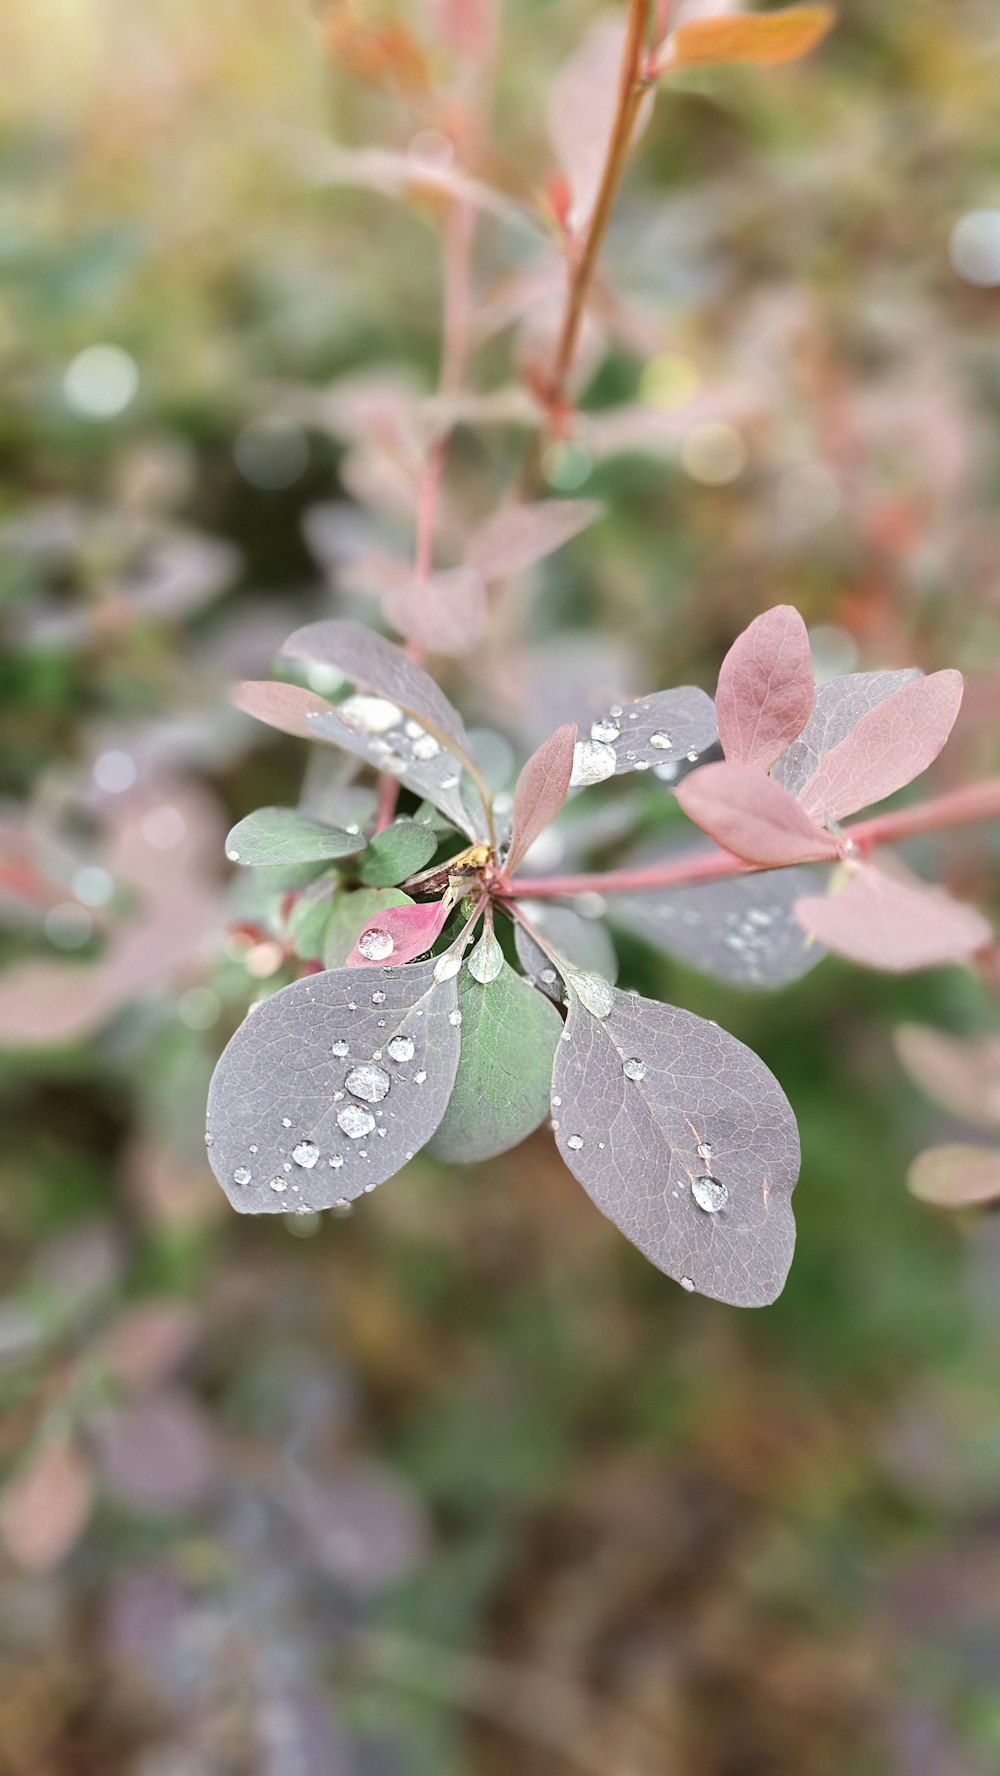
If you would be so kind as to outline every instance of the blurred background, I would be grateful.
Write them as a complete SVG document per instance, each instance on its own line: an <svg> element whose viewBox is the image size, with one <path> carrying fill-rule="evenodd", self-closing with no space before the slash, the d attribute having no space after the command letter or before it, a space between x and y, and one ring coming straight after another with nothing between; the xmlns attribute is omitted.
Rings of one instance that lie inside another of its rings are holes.
<svg viewBox="0 0 1000 1776"><path fill-rule="evenodd" d="M257 726L226 703L231 679L266 675L283 636L311 616L373 613L344 568L372 527L402 530L392 442L438 374L441 204L360 149L441 164L464 89L458 8L422 0L311 13L299 0L42 0L2 9L0 756L0 1231L0 1773L11 1776L984 1776L1000 1767L1000 1244L991 1218L948 1219L906 1194L909 1160L955 1125L903 1076L892 1034L906 1020L969 1035L996 1027L995 1003L971 972L885 980L831 961L781 993L749 996L624 941L621 980L718 1020L761 1053L789 1094L803 1134L798 1256L778 1304L746 1314L683 1295L625 1244L565 1171L547 1134L475 1171L415 1162L347 1216L237 1218L205 1164L202 1111L212 1065L254 996L295 975L270 898L224 864L226 827L259 804L296 802L308 748ZM993 0L845 0L834 36L800 66L699 74L663 94L625 186L579 381L586 419L543 463L551 489L604 500L607 515L520 586L482 655L445 675L450 694L522 757L599 677L627 694L688 680L712 688L724 648L759 609L793 601L809 622L820 675L877 665L960 666L968 697L934 787L995 772L1000 704L1000 78L1000 23ZM468 512L491 511L524 452L520 380L551 323L552 240L502 211L477 223L469 389L510 392L509 412L456 430L447 485ZM537 216L558 161L546 130L547 93L600 15L568 0L508 0L477 176ZM968 831L926 854L941 880L988 900L999 858L996 834ZM616 805L589 790L597 859L614 854ZM646 839L684 824L647 786Z"/></svg>

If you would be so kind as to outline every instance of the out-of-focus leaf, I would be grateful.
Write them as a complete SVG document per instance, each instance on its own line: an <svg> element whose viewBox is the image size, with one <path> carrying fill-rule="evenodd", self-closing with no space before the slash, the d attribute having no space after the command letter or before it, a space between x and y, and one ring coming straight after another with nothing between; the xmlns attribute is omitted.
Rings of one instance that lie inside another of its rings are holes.
<svg viewBox="0 0 1000 1776"><path fill-rule="evenodd" d="M841 818L884 799L925 771L943 748L960 709L964 683L958 671L941 670L904 686L860 718L849 734L825 756L816 773L806 781L798 795L803 807L817 819Z"/></svg>
<svg viewBox="0 0 1000 1776"><path fill-rule="evenodd" d="M165 1299L159 1301L150 1301L121 1313L101 1343L99 1353L103 1366L116 1382L127 1388L146 1388L157 1383L177 1368L193 1348L198 1329L198 1321L193 1311L183 1302Z"/></svg>
<svg viewBox="0 0 1000 1776"><path fill-rule="evenodd" d="M215 1440L209 1420L188 1396L178 1390L164 1388L159 1393L104 1413L94 1425L94 1442L101 1478L108 1491L129 1508L154 1516L175 1516L205 1504L217 1486L220 1472Z"/></svg>
<svg viewBox="0 0 1000 1776"><path fill-rule="evenodd" d="M909 1075L931 1100L941 1105L957 1117L978 1127L991 1131L1000 1129L1000 1037L993 1036L972 1040L963 1040L933 1028L910 1024L899 1027L895 1033L895 1045L901 1061Z"/></svg>
<svg viewBox="0 0 1000 1776"><path fill-rule="evenodd" d="M669 782L685 762L692 763L718 740L714 703L698 687L682 686L622 705L616 704L590 724L589 738L578 741L573 777L574 786L602 781L617 774L654 769Z"/></svg>
<svg viewBox="0 0 1000 1776"><path fill-rule="evenodd" d="M597 519L603 510L597 502L586 500L551 500L522 505L512 505L501 508L472 536L466 550L466 563L477 570L485 581L500 579L524 570L553 553Z"/></svg>
<svg viewBox="0 0 1000 1776"><path fill-rule="evenodd" d="M230 697L237 708L284 733L300 738L315 740L318 734L310 724L310 717L328 712L330 707L326 700L297 685L275 680L238 682L231 690Z"/></svg>
<svg viewBox="0 0 1000 1776"><path fill-rule="evenodd" d="M955 1143L928 1149L917 1156L908 1172L908 1184L912 1193L921 1200L939 1207L955 1209L992 1204L1000 1198L1000 1148L989 1148L968 1144Z"/></svg>
<svg viewBox="0 0 1000 1776"><path fill-rule="evenodd" d="M353 968L399 967L430 950L446 923L450 910L448 902L443 898L437 901L409 905L377 913L365 925L347 959L346 967Z"/></svg>
<svg viewBox="0 0 1000 1776"><path fill-rule="evenodd" d="M807 631L801 616L792 606L776 606L756 618L731 646L720 670L715 702L719 736L728 761L750 764L768 770L801 732L809 718L814 702L813 668Z"/></svg>
<svg viewBox="0 0 1000 1776"><path fill-rule="evenodd" d="M75 1546L87 1523L91 1511L92 1489L89 1467L71 1443L61 1441L45 1445L16 1472L0 1496L0 1531L6 1548L17 1565L31 1572L47 1572L59 1564Z"/></svg>
<svg viewBox="0 0 1000 1776"><path fill-rule="evenodd" d="M737 1306L764 1306L780 1294L792 1257L795 1231L790 1199L798 1175L799 1145L794 1116L782 1090L759 1057L720 1028L688 1012L612 989L612 1009L607 1017L593 1016L571 992L566 1041L559 1043L553 1077L553 1115L560 1154L600 1209L655 1265L686 1287Z"/></svg>
<svg viewBox="0 0 1000 1776"><path fill-rule="evenodd" d="M327 968L340 968L346 965L347 959L365 926L393 908L407 907L413 904L410 897L395 888L380 889L363 889L337 895L331 908L326 928L322 955Z"/></svg>
<svg viewBox="0 0 1000 1776"><path fill-rule="evenodd" d="M458 1164L486 1159L517 1145L543 1121L548 1111L553 1060L563 1025L552 1004L504 963L498 977L482 985L464 967L459 978L458 1002L462 1014L461 1054L453 1092L443 1119L427 1150L434 1158Z"/></svg>
<svg viewBox="0 0 1000 1776"><path fill-rule="evenodd" d="M383 609L388 620L404 637L433 653L450 657L459 657L469 653L479 644L485 630L488 612L485 583L477 570L466 566L438 572L422 582L409 579L405 585L390 588L383 596Z"/></svg>
<svg viewBox="0 0 1000 1776"><path fill-rule="evenodd" d="M330 920L337 896L337 881L328 871L300 891L295 897L288 914L288 926L297 954L305 960L319 959L324 956ZM354 940L355 932L347 946L348 950Z"/></svg>
<svg viewBox="0 0 1000 1776"><path fill-rule="evenodd" d="M538 748L522 769L515 788L513 808L511 841L506 861L507 873L513 875L533 842L555 817L565 801L573 768L576 731L575 724L565 724Z"/></svg>
<svg viewBox="0 0 1000 1776"><path fill-rule="evenodd" d="M849 674L829 680L816 688L813 711L805 728L774 767L772 775L796 798L815 775L825 757L847 737L865 715L905 686L922 678L918 669Z"/></svg>
<svg viewBox="0 0 1000 1776"><path fill-rule="evenodd" d="M415 717L457 755L468 758L468 740L461 718L430 676L385 638L359 624L345 620L330 620L308 625L294 632L284 645L283 653L336 668L362 688L399 705L408 714Z"/></svg>
<svg viewBox="0 0 1000 1776"><path fill-rule="evenodd" d="M678 784L677 797L686 814L718 844L746 862L777 866L833 859L839 854L836 839L817 825L786 790L756 766L721 761L700 768Z"/></svg>
<svg viewBox="0 0 1000 1776"><path fill-rule="evenodd" d="M822 945L807 938L794 914L794 905L813 885L810 873L800 867L745 875L688 887L610 896L607 905L608 920L686 963L734 985L757 989L778 988L802 977L824 957Z"/></svg>
<svg viewBox="0 0 1000 1776"><path fill-rule="evenodd" d="M366 841L364 837L327 824L289 808L269 807L256 810L231 829L226 841L226 854L230 861L249 866L294 864L316 862L354 855L365 849Z"/></svg>
<svg viewBox="0 0 1000 1776"><path fill-rule="evenodd" d="M810 52L829 32L836 18L833 10L825 5L803 5L783 8L772 12L754 14L737 12L694 19L680 25L671 35L659 63L659 72L732 63L771 65L795 60Z"/></svg>
<svg viewBox="0 0 1000 1776"><path fill-rule="evenodd" d="M369 1596L403 1579L421 1557L427 1543L427 1524L414 1494L386 1469L366 1461L356 1460L336 1468L329 1476L319 1479L299 1473L293 1474L285 1494L285 1504L304 1530L312 1550L323 1569L361 1596Z"/></svg>
<svg viewBox="0 0 1000 1776"><path fill-rule="evenodd" d="M437 848L436 834L425 822L401 820L395 822L372 837L358 867L358 873L362 881L373 887L394 886L427 865Z"/></svg>
<svg viewBox="0 0 1000 1776"><path fill-rule="evenodd" d="M604 924L599 920L584 917L569 907L563 907L549 902L521 900L519 904L525 916L557 955L578 969L600 975L612 982L617 978L618 964L616 952ZM562 993L558 974L544 950L539 947L519 922L515 927L515 945L520 962L526 973L549 997L561 1003Z"/></svg>
<svg viewBox="0 0 1000 1776"><path fill-rule="evenodd" d="M206 1119L210 1165L234 1207L244 1213L306 1212L356 1198L395 1173L432 1136L445 1111L458 1064L460 1037L455 977L435 978L435 960L369 974L343 969L306 977L279 991L252 1011L226 1048L213 1076Z"/></svg>
<svg viewBox="0 0 1000 1776"><path fill-rule="evenodd" d="M899 879L872 865L856 865L845 887L826 895L806 897L796 903L795 912L804 929L834 952L860 964L887 972L903 972L963 961L992 941L991 925L977 909L953 899L942 890L912 879Z"/></svg>
<svg viewBox="0 0 1000 1776"><path fill-rule="evenodd" d="M600 185L617 106L626 36L625 26L617 16L598 20L561 69L550 86L546 112L549 133L559 165L573 193L572 226L577 229L589 218ZM636 135L647 125L652 109L650 95L642 102L635 126Z"/></svg>

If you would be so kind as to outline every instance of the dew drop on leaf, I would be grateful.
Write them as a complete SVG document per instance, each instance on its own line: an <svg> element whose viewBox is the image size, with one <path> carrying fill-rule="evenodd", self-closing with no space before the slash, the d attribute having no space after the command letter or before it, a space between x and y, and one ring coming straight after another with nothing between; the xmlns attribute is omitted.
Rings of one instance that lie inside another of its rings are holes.
<svg viewBox="0 0 1000 1776"><path fill-rule="evenodd" d="M391 1039L387 1046L387 1052L394 1061L405 1062L412 1059L415 1051L415 1044L410 1037L401 1035Z"/></svg>
<svg viewBox="0 0 1000 1776"><path fill-rule="evenodd" d="M285 1192L287 1188L286 1180L277 1173L269 1181L270 1188L277 1193Z"/></svg>
<svg viewBox="0 0 1000 1776"><path fill-rule="evenodd" d="M374 927L362 933L358 941L358 950L368 961L378 961L387 958L394 950L394 941L390 933L382 928Z"/></svg>
<svg viewBox="0 0 1000 1776"><path fill-rule="evenodd" d="M461 967L461 954L458 950L444 953L436 962L434 968L434 979L439 982L452 978L458 974Z"/></svg>
<svg viewBox="0 0 1000 1776"><path fill-rule="evenodd" d="M348 1103L338 1112L337 1121L342 1131L352 1140L360 1139L372 1132L376 1126L374 1116L358 1104Z"/></svg>
<svg viewBox="0 0 1000 1776"><path fill-rule="evenodd" d="M587 1011L596 1018L603 1019L609 1015L614 1005L614 990L611 985L602 975L586 971L571 970L569 974L570 985Z"/></svg>
<svg viewBox="0 0 1000 1776"><path fill-rule="evenodd" d="M401 708L386 699L366 694L354 694L337 707L337 715L350 726L370 734L385 733L397 727L403 719Z"/></svg>
<svg viewBox="0 0 1000 1776"><path fill-rule="evenodd" d="M645 1076L646 1070L645 1063L637 1057L631 1057L623 1060L623 1072L626 1078L637 1082L642 1080Z"/></svg>
<svg viewBox="0 0 1000 1776"><path fill-rule="evenodd" d="M348 1091L369 1103L377 1103L386 1097L390 1089L391 1081L389 1074L379 1065L366 1063L352 1068L346 1077L345 1084Z"/></svg>
<svg viewBox="0 0 1000 1776"><path fill-rule="evenodd" d="M245 1166L240 1166L235 1169L233 1173L233 1179L234 1183L240 1186L244 1186L250 1183L252 1178L251 1170Z"/></svg>
<svg viewBox="0 0 1000 1776"><path fill-rule="evenodd" d="M669 750L672 745L672 738L670 734L664 730L658 730L650 735L649 743L654 749L661 750Z"/></svg>
<svg viewBox="0 0 1000 1776"><path fill-rule="evenodd" d="M570 1135L567 1140L567 1146L575 1151L581 1150L584 1144L583 1139L580 1135Z"/></svg>
<svg viewBox="0 0 1000 1776"><path fill-rule="evenodd" d="M593 741L608 744L612 743L619 738L621 731L620 724L612 718L608 718L593 722L590 731L590 736Z"/></svg>
<svg viewBox="0 0 1000 1776"><path fill-rule="evenodd" d="M346 1056L349 1052L349 1045L347 1041L343 1039L337 1039L331 1045L331 1054L336 1057L341 1058Z"/></svg>
<svg viewBox="0 0 1000 1776"><path fill-rule="evenodd" d="M296 1164L306 1169L310 1169L315 1166L319 1158L319 1149L315 1142L307 1137L296 1143L292 1150L292 1158Z"/></svg>
<svg viewBox="0 0 1000 1776"><path fill-rule="evenodd" d="M729 1191L721 1181L707 1175L696 1177L691 1186L691 1193L695 1202L705 1213L712 1214L720 1212L728 1201Z"/></svg>
<svg viewBox="0 0 1000 1776"><path fill-rule="evenodd" d="M570 787L581 787L602 782L615 774L617 759L613 746L592 739L577 742L574 748L573 767L570 782Z"/></svg>

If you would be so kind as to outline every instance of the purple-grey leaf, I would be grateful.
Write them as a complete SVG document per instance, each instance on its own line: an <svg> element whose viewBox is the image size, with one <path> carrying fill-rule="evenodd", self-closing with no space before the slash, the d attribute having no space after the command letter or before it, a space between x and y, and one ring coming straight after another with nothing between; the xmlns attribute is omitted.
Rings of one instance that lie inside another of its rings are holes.
<svg viewBox="0 0 1000 1776"><path fill-rule="evenodd" d="M281 650L287 655L336 668L361 688L396 703L462 757L468 758L469 743L461 717L428 674L396 646L363 625L347 620L326 620L302 627L290 636Z"/></svg>
<svg viewBox="0 0 1000 1776"><path fill-rule="evenodd" d="M393 776L422 799L440 810L455 827L477 842L485 836L482 811L470 812L469 802L476 806L474 791L467 798L463 793L462 761L402 709L379 697L350 697L342 705L311 718L310 727L313 735L365 759L374 769ZM390 728L382 725L392 720L393 708L398 718ZM369 724L373 721L380 724L375 731Z"/></svg>
<svg viewBox="0 0 1000 1776"><path fill-rule="evenodd" d="M807 941L793 911L795 901L816 889L815 873L807 868L794 867L679 888L609 896L606 911L609 921L684 962L730 984L755 989L780 987L796 980L811 970L827 953L819 943Z"/></svg>
<svg viewBox="0 0 1000 1776"><path fill-rule="evenodd" d="M100 1473L108 1490L125 1504L141 1512L163 1517L183 1513L204 1503L220 1480L218 1456L211 1424L199 1407L180 1390L165 1388L145 1398L108 1411L97 1419L92 1429Z"/></svg>
<svg viewBox="0 0 1000 1776"><path fill-rule="evenodd" d="M697 762L718 739L714 702L705 692L694 686L680 686L633 702L614 704L593 722L578 743L572 781L578 787L629 772L653 770L666 782L675 781L688 766Z"/></svg>
<svg viewBox="0 0 1000 1776"><path fill-rule="evenodd" d="M586 918L571 908L550 903L522 900L520 904L525 916L558 956L583 971L599 974L612 982L617 978L618 964L615 949L604 925L600 920ZM562 1002L562 990L559 976L551 960L519 922L515 927L515 947L522 966L529 979L557 1003Z"/></svg>
<svg viewBox="0 0 1000 1776"><path fill-rule="evenodd" d="M320 1478L297 1471L291 1475L283 1493L285 1505L304 1531L312 1555L326 1571L358 1593L367 1596L401 1580L411 1571L427 1547L427 1524L414 1493L388 1469L356 1458Z"/></svg>
<svg viewBox="0 0 1000 1776"><path fill-rule="evenodd" d="M761 1306L774 1300L784 1284L795 1243L790 1199L799 1170L799 1142L794 1116L781 1088L759 1057L720 1028L683 1010L613 989L611 1013L602 1019L589 1013L574 992L553 1075L553 1117L560 1154L604 1214L659 1268L689 1289L737 1306Z"/></svg>
<svg viewBox="0 0 1000 1776"><path fill-rule="evenodd" d="M802 732L774 767L771 775L796 797L814 775L823 759L850 734L863 716L909 683L923 676L917 668L850 674L832 679L817 687L812 715Z"/></svg>
<svg viewBox="0 0 1000 1776"><path fill-rule="evenodd" d="M442 959L369 972L343 968L306 977L282 989L253 1009L229 1043L216 1068L209 1095L206 1135L210 1164L233 1206L242 1213L306 1212L348 1202L392 1176L428 1141L443 1117L457 1072L460 1043L455 977L435 978Z"/></svg>

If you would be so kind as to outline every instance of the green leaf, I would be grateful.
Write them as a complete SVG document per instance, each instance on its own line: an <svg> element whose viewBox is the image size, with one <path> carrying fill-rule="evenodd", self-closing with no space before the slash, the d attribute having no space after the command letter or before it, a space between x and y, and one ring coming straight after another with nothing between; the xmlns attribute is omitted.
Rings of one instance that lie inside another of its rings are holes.
<svg viewBox="0 0 1000 1776"><path fill-rule="evenodd" d="M288 915L288 926L298 954L302 959L321 959L324 953L327 927L333 907L338 883L334 872L325 872L297 895Z"/></svg>
<svg viewBox="0 0 1000 1776"><path fill-rule="evenodd" d="M472 1162L492 1157L518 1144L544 1120L548 1112L553 1063L563 1024L551 1003L506 965L494 980L482 986L464 967L459 978L462 1044L458 1072L447 1111L426 1151L434 1158L448 1162Z"/></svg>
<svg viewBox="0 0 1000 1776"><path fill-rule="evenodd" d="M430 860L437 848L436 834L424 823L401 819L373 836L358 867L359 878L366 884L373 887L394 886L421 869Z"/></svg>
<svg viewBox="0 0 1000 1776"><path fill-rule="evenodd" d="M226 854L230 861L250 866L307 863L355 855L364 849L366 842L362 835L349 833L291 809L281 808L262 808L247 816L232 829L226 840Z"/></svg>
<svg viewBox="0 0 1000 1776"><path fill-rule="evenodd" d="M409 897L396 888L369 889L340 893L335 901L326 930L323 959L327 968L343 967L359 936L370 919L389 909L414 904Z"/></svg>

